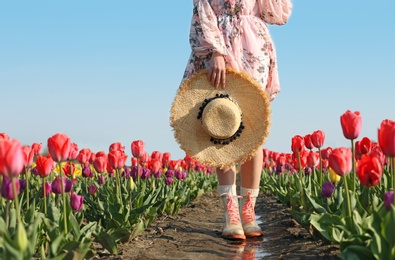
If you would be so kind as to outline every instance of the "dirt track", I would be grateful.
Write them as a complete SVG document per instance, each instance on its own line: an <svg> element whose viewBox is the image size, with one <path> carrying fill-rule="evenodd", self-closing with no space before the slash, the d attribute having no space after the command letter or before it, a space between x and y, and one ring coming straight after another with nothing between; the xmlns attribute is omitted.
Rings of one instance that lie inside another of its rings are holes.
<svg viewBox="0 0 395 260"><path fill-rule="evenodd" d="M268 194L261 194L257 199L256 213L259 218L259 223L265 233L262 238L237 243L225 240L220 237L223 221L222 208L217 191L207 193L181 210L178 216L163 216L159 218L141 234L132 241L119 245L119 252L118 256L102 255L95 259L191 259L195 260L202 259L206 260L213 259L338 259L339 249L337 245L327 245L311 236L308 232L294 221L285 207L277 202L276 198Z"/></svg>

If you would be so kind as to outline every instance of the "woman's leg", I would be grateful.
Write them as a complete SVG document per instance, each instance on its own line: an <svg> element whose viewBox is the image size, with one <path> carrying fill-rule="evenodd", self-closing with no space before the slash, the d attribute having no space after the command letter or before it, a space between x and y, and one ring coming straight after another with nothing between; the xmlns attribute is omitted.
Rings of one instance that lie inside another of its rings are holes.
<svg viewBox="0 0 395 260"><path fill-rule="evenodd" d="M233 167L221 170L222 169L216 169L219 184L218 187L219 193L222 199L225 211L225 223L224 228L222 233L222 237L229 239L243 240L245 237L243 229L241 222L239 211L239 206L237 193L236 186L236 169L234 165Z"/></svg>
<svg viewBox="0 0 395 260"><path fill-rule="evenodd" d="M261 178L263 162L263 150L259 148L254 157L250 160L244 163L241 167L241 188L240 190L242 198L241 201L242 223L245 235L248 237L255 237L263 235L262 230L256 222L255 211L254 211L256 199L259 193L259 187Z"/></svg>

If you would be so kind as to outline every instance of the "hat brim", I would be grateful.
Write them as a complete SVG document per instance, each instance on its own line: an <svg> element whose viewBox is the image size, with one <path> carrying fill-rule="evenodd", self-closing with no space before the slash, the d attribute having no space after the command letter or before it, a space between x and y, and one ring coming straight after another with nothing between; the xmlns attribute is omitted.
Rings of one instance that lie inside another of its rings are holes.
<svg viewBox="0 0 395 260"><path fill-rule="evenodd" d="M270 107L270 100L266 91L248 74L244 72L238 72L232 69L227 69L226 80L226 87L217 89L212 86L207 77L207 70L202 70L191 78L184 81L178 90L171 107L170 124L173 129L175 138L179 144L181 149L188 155L201 163L211 167L225 168L237 164L242 163L252 158L265 141L269 133L271 112ZM206 133L197 117L202 102L207 98L213 97L217 94L228 94L239 106L242 112L244 129L241 135L237 139L226 145L216 144L210 141L210 136Z"/></svg>

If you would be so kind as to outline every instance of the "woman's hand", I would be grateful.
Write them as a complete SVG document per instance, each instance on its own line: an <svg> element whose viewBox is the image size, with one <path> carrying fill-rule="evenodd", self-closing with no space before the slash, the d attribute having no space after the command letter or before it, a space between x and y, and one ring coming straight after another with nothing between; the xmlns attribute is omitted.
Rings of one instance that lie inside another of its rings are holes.
<svg viewBox="0 0 395 260"><path fill-rule="evenodd" d="M225 88L226 76L226 70L225 59L223 55L219 53L215 52L214 52L212 56L210 67L208 73L208 79L215 88L217 88L221 86L223 90Z"/></svg>

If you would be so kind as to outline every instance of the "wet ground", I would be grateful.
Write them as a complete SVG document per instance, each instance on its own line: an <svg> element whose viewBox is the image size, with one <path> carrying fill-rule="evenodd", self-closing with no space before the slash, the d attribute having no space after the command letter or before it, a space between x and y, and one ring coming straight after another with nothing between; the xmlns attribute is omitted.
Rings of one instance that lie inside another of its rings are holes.
<svg viewBox="0 0 395 260"><path fill-rule="evenodd" d="M224 218L217 191L207 193L193 202L187 207L183 208L177 216L163 216L159 218L141 234L130 242L119 245L119 254L115 256L108 255L104 252L95 259L201 259L205 260L216 259L338 259L339 249L337 245L326 244L315 238L305 229L293 220L286 207L278 202L274 196L267 194L261 194L257 199L256 211L258 222L264 232L264 236L258 239L250 239L240 242L224 240L220 236Z"/></svg>

